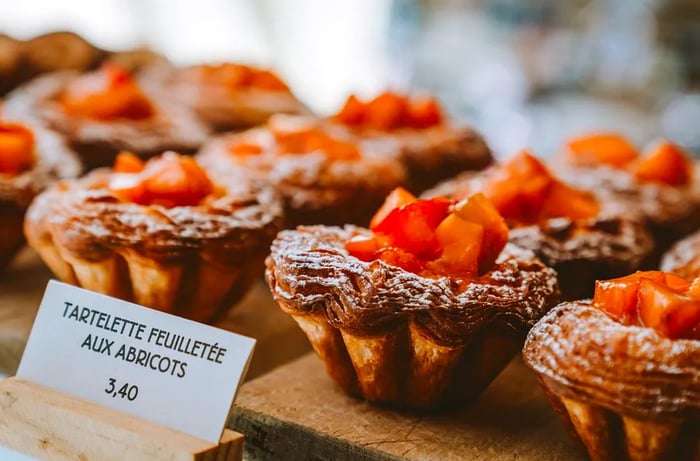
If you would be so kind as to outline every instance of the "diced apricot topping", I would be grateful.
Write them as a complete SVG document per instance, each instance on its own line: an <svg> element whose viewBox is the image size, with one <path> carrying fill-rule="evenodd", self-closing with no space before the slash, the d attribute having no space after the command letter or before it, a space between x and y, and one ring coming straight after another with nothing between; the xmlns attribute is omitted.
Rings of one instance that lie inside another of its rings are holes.
<svg viewBox="0 0 700 461"><path fill-rule="evenodd" d="M442 255L433 262L433 266L443 273L458 274L475 274L479 272L479 258L483 245L485 231L483 226L466 220L454 213L452 213L442 221L435 231L437 239L442 248Z"/></svg>
<svg viewBox="0 0 700 461"><path fill-rule="evenodd" d="M559 217L563 216L575 220L584 220L595 216L599 213L600 208L597 202L591 193L571 187L557 181L551 188L544 202L540 211L540 217L545 219L551 217Z"/></svg>
<svg viewBox="0 0 700 461"><path fill-rule="evenodd" d="M184 156L170 152L148 161L141 170L134 172L115 172L112 176L108 186L111 192L121 200L142 205L160 205L168 208L178 206L194 206L200 204L202 200L213 192L214 186L206 173L193 158Z"/></svg>
<svg viewBox="0 0 700 461"><path fill-rule="evenodd" d="M698 291L700 277L692 283L676 275L657 271L640 272L616 279L597 281L593 300L593 304L610 315L614 319L626 325L639 325L655 329L659 334L671 338L697 338L697 332L700 327L700 298Z"/></svg>
<svg viewBox="0 0 700 461"><path fill-rule="evenodd" d="M354 143L347 140L338 139L318 126L301 121L297 121L293 119L279 119L270 121L268 125L275 138L278 154L304 154L317 151L323 152L330 158L334 160L347 161L357 160L361 158L360 151Z"/></svg>
<svg viewBox="0 0 700 461"><path fill-rule="evenodd" d="M115 160L114 171L118 173L137 173L143 170L145 166L145 164L143 160L131 152L123 151L118 154Z"/></svg>
<svg viewBox="0 0 700 461"><path fill-rule="evenodd" d="M667 141L661 141L644 154L635 166L635 174L638 179L642 181L648 181L659 182L671 185L681 185L689 182L691 175L691 165L687 156L679 146Z"/></svg>
<svg viewBox="0 0 700 461"><path fill-rule="evenodd" d="M380 250L391 246L392 242L388 235L374 234L370 236L357 236L346 242L345 247L347 251L363 261L371 261Z"/></svg>
<svg viewBox="0 0 700 461"><path fill-rule="evenodd" d="M261 145L253 143L245 142L241 142L237 143L229 144L228 149L230 153L236 156L241 156L256 155L262 153L263 149Z"/></svg>
<svg viewBox="0 0 700 461"><path fill-rule="evenodd" d="M240 64L226 63L216 65L203 65L196 68L203 83L221 85L233 89L238 89L246 87L254 87L274 91L288 91L287 85L274 73L270 71Z"/></svg>
<svg viewBox="0 0 700 461"><path fill-rule="evenodd" d="M429 274L446 274L462 276L469 276L489 271L508 240L508 229L493 205L481 194L470 197L454 207L450 201L440 198L419 200L403 188L396 188L386 199L382 206L372 219L370 225L373 235L353 238L345 243L345 247L350 254L364 261L379 259L413 272L425 271Z"/></svg>
<svg viewBox="0 0 700 461"><path fill-rule="evenodd" d="M416 201L395 209L375 228L376 232L388 234L397 246L419 256L431 259L435 258L440 252L440 244L435 233L435 229L446 216L451 202L443 199L429 199Z"/></svg>
<svg viewBox="0 0 700 461"><path fill-rule="evenodd" d="M363 120L365 111L365 105L354 95L350 95L341 110L335 117L340 122L347 125L361 125Z"/></svg>
<svg viewBox="0 0 700 461"><path fill-rule="evenodd" d="M370 229L374 231L378 225L382 223L393 210L418 200L415 196L405 189L401 187L398 187L391 192L386 198L383 204L370 221Z"/></svg>
<svg viewBox="0 0 700 461"><path fill-rule="evenodd" d="M476 194L458 203L455 207L454 213L463 219L473 223L481 225L483 229L483 237L478 257L478 266L480 272L485 272L492 266L508 241L508 228L503 218L493 204L483 194Z"/></svg>
<svg viewBox="0 0 700 461"><path fill-rule="evenodd" d="M423 129L438 125L443 122L443 114L439 104L434 98L415 98L411 99L406 96L387 91L366 102L362 102L354 95L349 96L341 110L334 116L335 120L346 125L385 131L389 131L402 128L408 128Z"/></svg>
<svg viewBox="0 0 700 461"><path fill-rule="evenodd" d="M501 215L513 225L530 224L543 220L559 217L565 217L573 220L586 219L598 215L599 205L593 194L573 188L558 181L536 157L526 151L522 151L508 162L500 166L494 173L483 189L483 193L494 205Z"/></svg>
<svg viewBox="0 0 700 461"><path fill-rule="evenodd" d="M60 99L65 111L71 114L102 120L125 119L137 120L152 117L155 112L151 103L131 76L124 69L113 63L106 63L98 70L78 77L67 86Z"/></svg>
<svg viewBox="0 0 700 461"><path fill-rule="evenodd" d="M617 168L621 168L634 161L638 156L638 152L634 145L622 136L610 133L600 133L580 137L569 140L567 144L569 159L574 164L584 166L609 165Z"/></svg>
<svg viewBox="0 0 700 461"><path fill-rule="evenodd" d="M417 273L421 272L424 268L425 263L420 258L401 248L395 247L388 247L378 251L376 258L394 266L400 267L410 272Z"/></svg>
<svg viewBox="0 0 700 461"><path fill-rule="evenodd" d="M0 123L0 174L15 176L31 168L34 164L36 160L35 153L35 140L33 132L23 125L12 123Z"/></svg>

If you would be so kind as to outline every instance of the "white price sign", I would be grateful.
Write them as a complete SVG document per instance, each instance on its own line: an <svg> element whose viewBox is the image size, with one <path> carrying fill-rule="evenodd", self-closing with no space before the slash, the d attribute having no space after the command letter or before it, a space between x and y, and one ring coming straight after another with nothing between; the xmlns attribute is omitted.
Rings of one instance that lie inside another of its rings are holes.
<svg viewBox="0 0 700 461"><path fill-rule="evenodd" d="M17 376L87 400L155 422L217 444L227 420L234 397L247 369L255 343L253 339L55 281L49 281L18 371Z"/></svg>

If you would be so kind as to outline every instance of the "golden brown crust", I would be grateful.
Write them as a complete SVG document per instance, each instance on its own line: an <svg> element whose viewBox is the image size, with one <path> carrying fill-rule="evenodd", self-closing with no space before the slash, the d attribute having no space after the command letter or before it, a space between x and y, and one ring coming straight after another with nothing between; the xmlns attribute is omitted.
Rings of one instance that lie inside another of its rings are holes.
<svg viewBox="0 0 700 461"><path fill-rule="evenodd" d="M627 203L604 195L598 197L601 208L599 215L591 219L573 221L567 218L553 218L534 225L522 226L511 229L508 237L511 242L534 252L545 264L556 269L559 274L560 286L565 299L578 299L591 295L594 280L625 275L639 268L653 250L653 241L644 226L627 207ZM480 173L464 173L451 180L447 181L424 193L424 197L442 196L457 200L482 189L491 170Z"/></svg>
<svg viewBox="0 0 700 461"><path fill-rule="evenodd" d="M426 278L380 261L364 262L349 255L344 248L344 242L353 236L368 233L366 229L349 226L344 228L316 226L281 232L273 244L271 254L267 259L266 278L276 301L298 323L325 364L328 374L349 394L362 396L368 401L417 410L425 410L462 404L480 394L521 348L525 332L558 298L555 273L541 264L531 253L513 246L507 246L493 271L470 282L443 276Z"/></svg>
<svg viewBox="0 0 700 461"><path fill-rule="evenodd" d="M195 207L179 207L145 206L119 201L105 188L111 170L97 170L79 180L59 184L37 197L27 213L25 228L31 240L55 240L68 250L84 259L96 261L103 259L116 249L128 248L158 260L174 260L185 259L200 251L215 250L210 257L234 264L246 258L247 254L268 246L280 226L281 212L277 196L271 190L248 183L226 184L226 194Z"/></svg>
<svg viewBox="0 0 700 461"><path fill-rule="evenodd" d="M543 375L556 383L560 395L580 401L593 403L624 414L644 419L685 418L700 419L700 341L664 338L650 328L622 325L591 305L590 300L561 304L545 316L530 332L523 352L526 363L539 375Z"/></svg>
<svg viewBox="0 0 700 461"><path fill-rule="evenodd" d="M286 155L278 155L273 134L268 128L258 128L239 133L224 135L209 141L198 154L198 159L210 171L226 171L233 176L252 177L270 184L283 196L288 226L304 224L342 224L347 223L366 224L391 190L405 182L405 170L390 154L396 147L393 143L375 142L365 142L359 146L361 158L357 160L334 160L322 152L295 153ZM236 157L229 153L228 145L240 142L250 142L263 146L263 154ZM341 137L348 134L339 133Z"/></svg>
<svg viewBox="0 0 700 461"><path fill-rule="evenodd" d="M162 100L153 101L156 107L156 115L142 120L123 120L103 121L66 114L56 99L66 85L80 74L73 71L64 71L51 74L38 78L14 92L5 105L5 112L18 119L34 121L44 124L62 135L88 168L111 165L118 152L125 150L130 151L145 159L167 150L173 150L183 154L194 153L203 142L207 135L207 131L188 111Z"/></svg>
<svg viewBox="0 0 700 461"><path fill-rule="evenodd" d="M400 160L406 166L409 176L408 188L415 193L419 193L456 174L468 170L481 170L493 162L493 158L490 149L481 135L470 127L463 125L444 123L436 126L422 129L408 128L403 128L387 132L365 129L356 130L358 135L366 138L377 139L385 138L397 143L400 147Z"/></svg>
<svg viewBox="0 0 700 461"><path fill-rule="evenodd" d="M35 195L57 180L76 177L81 171L80 164L75 154L65 146L61 138L54 133L35 125L28 125L34 134L35 143L36 163L32 168L15 176L8 176L0 173L0 208L6 208L13 207L24 211Z"/></svg>
<svg viewBox="0 0 700 461"><path fill-rule="evenodd" d="M263 88L247 87L232 89L222 85L204 83L199 76L201 65L183 68L170 68L162 67L149 73L145 80L154 88L159 88L163 97L168 97L184 105L197 114L204 123L215 131L220 132L249 128L262 124L275 113L294 114L308 114L309 110L288 90L268 90Z"/></svg>
<svg viewBox="0 0 700 461"><path fill-rule="evenodd" d="M35 143L36 163L32 168L15 176L11 176L0 174L0 271L4 268L24 243L24 236L22 230L23 217L27 208L35 196L49 185L61 179L75 177L81 172L80 163L74 153L67 149L60 138L52 132L34 126L30 127L34 135Z"/></svg>
<svg viewBox="0 0 700 461"><path fill-rule="evenodd" d="M689 280L696 278L700 273L700 232L696 232L675 243L664 255L661 262L661 270L674 273Z"/></svg>
<svg viewBox="0 0 700 461"><path fill-rule="evenodd" d="M700 227L700 190L697 183L692 182L685 186L674 186L653 182L639 182L629 172L604 166L591 168L564 166L557 166L557 172L564 179L574 185L606 195L611 199L625 202L630 211L641 215L648 222L657 241L663 246L667 246L678 238Z"/></svg>
<svg viewBox="0 0 700 461"><path fill-rule="evenodd" d="M261 273L270 243L282 225L281 206L278 198L272 190L249 183L227 184L219 178L213 178L220 186L225 185L226 192L198 206L166 208L159 206L143 206L117 201L104 187L106 171L98 170L79 180L58 185L37 197L28 211L24 227L28 242L60 279L91 290L200 321L209 321L219 317L244 296L250 286Z"/></svg>
<svg viewBox="0 0 700 461"><path fill-rule="evenodd" d="M313 226L281 232L273 243L267 263L266 276L275 298L288 313L324 314L329 324L360 336L369 336L383 333L411 320L420 325L422 330L433 340L446 345L464 345L476 331L497 320L506 322L516 330L525 331L555 303L559 295L554 271L546 267L529 252L509 245L492 271L477 278L465 287L456 279L445 277L426 278L380 261L365 262L349 255L343 244L353 236L370 232L350 225L344 228Z"/></svg>

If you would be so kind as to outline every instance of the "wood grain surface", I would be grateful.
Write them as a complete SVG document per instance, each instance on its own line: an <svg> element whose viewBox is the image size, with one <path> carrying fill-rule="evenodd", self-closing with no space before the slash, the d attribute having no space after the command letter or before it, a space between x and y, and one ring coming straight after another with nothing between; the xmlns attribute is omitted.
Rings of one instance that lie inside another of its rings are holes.
<svg viewBox="0 0 700 461"><path fill-rule="evenodd" d="M17 378L0 379L0 428L0 444L43 460L88 460L121 461L125 459L147 461L238 461L242 459L243 435L229 430L225 431L219 444L213 444L207 441L125 413L114 410Z"/></svg>
<svg viewBox="0 0 700 461"><path fill-rule="evenodd" d="M246 457L251 460L274 460L297 459L346 461L353 460L389 460L396 459L449 461L454 460L495 461L518 460L576 461L587 459L567 436L538 386L536 380L519 359L514 360L481 397L471 405L457 412L432 416L401 413L371 405L347 396L327 377L323 365L314 354L309 354L243 386L240 391L229 427L246 435Z"/></svg>
<svg viewBox="0 0 700 461"><path fill-rule="evenodd" d="M215 326L258 339L247 377L251 379L312 350L305 336L290 317L282 312L275 303L266 284L261 278L242 302L233 308L225 318L217 322ZM18 364L46 285L51 276L50 272L32 251L25 249L8 269L0 275L0 374L13 375Z"/></svg>

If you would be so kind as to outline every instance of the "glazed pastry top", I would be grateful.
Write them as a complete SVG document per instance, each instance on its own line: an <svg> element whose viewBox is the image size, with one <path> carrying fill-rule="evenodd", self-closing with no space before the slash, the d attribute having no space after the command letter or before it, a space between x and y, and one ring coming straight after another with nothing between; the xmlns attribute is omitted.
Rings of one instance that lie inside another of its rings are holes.
<svg viewBox="0 0 700 461"><path fill-rule="evenodd" d="M653 223L662 225L668 222L692 218L700 206L700 187L695 179L697 167L686 152L674 144L663 140L649 145L643 153L623 137L613 134L598 134L577 138L569 141L566 153L559 160L557 171L564 179L585 189L607 192L628 203L629 208L643 215Z"/></svg>
<svg viewBox="0 0 700 461"><path fill-rule="evenodd" d="M535 251L549 262L572 260L601 259L616 261L626 261L636 267L651 250L653 243L650 236L626 201L603 195L593 194L572 187L556 178L539 160L524 151L504 165L492 167L480 173L468 172L447 181L424 193L423 197L446 197L452 199L460 199L477 191L483 191L494 203L511 227L510 241Z"/></svg>
<svg viewBox="0 0 700 461"><path fill-rule="evenodd" d="M624 325L613 319L587 301L579 301L562 304L550 312L530 331L523 353L526 361L538 374L542 374L553 381L564 395L578 400L589 401L638 417L700 418L700 341L687 339L671 339L661 336L654 329L635 325Z"/></svg>
<svg viewBox="0 0 700 461"><path fill-rule="evenodd" d="M81 170L80 165L73 152L68 149L56 134L36 126L4 121L0 123L0 203L12 204L19 209L25 209L35 195L53 182L62 178L68 178L77 176Z"/></svg>
<svg viewBox="0 0 700 461"><path fill-rule="evenodd" d="M390 184L390 188L404 180L406 174L404 168L395 158L394 153L399 147L390 141L360 141L342 128L323 125L316 119L310 117L277 115L272 117L264 127L219 137L203 147L198 156L202 163L211 169L227 169L247 175L257 175L276 184L285 184L314 188L355 187L374 188L378 185Z"/></svg>
<svg viewBox="0 0 700 461"><path fill-rule="evenodd" d="M518 330L528 328L557 301L559 295L555 272L541 263L531 252L509 245L505 249L489 272L475 277L467 284L457 277L443 276L425 277L379 260L363 261L350 255L345 248L345 243L357 236L371 237L370 231L352 226L343 228L316 226L309 226L281 232L272 245L271 254L268 258L266 276L275 297L284 309L324 315L332 325L363 335L377 334L398 322L414 321L438 341L447 344L461 344L468 335L495 319L502 319Z"/></svg>
<svg viewBox="0 0 700 461"><path fill-rule="evenodd" d="M138 153L162 150L164 145L181 145L191 150L199 146L208 133L191 113L162 98L154 99L142 89L137 80L114 64L107 64L93 73L83 74L73 71L60 71L37 78L16 91L8 100L3 110L15 118L48 125L66 136L70 142L114 145Z"/></svg>
<svg viewBox="0 0 700 461"><path fill-rule="evenodd" d="M116 248L131 248L161 259L178 258L200 249L211 249L214 257L229 257L255 250L265 242L269 243L281 224L281 205L277 195L270 189L250 182L232 181L224 176L212 176L211 192L192 203L189 179L184 178L186 202L180 202L183 192L167 182L175 178L179 188L182 170L169 170L155 182L147 175L145 180L137 176L137 182L121 181L125 174L103 169L95 171L80 179L59 184L37 198L27 214L26 227L46 238L50 235L61 240L62 245L88 259L99 260ZM133 200L131 194L137 192L157 200ZM118 185L115 191L115 177ZM159 195L152 195L159 190Z"/></svg>

